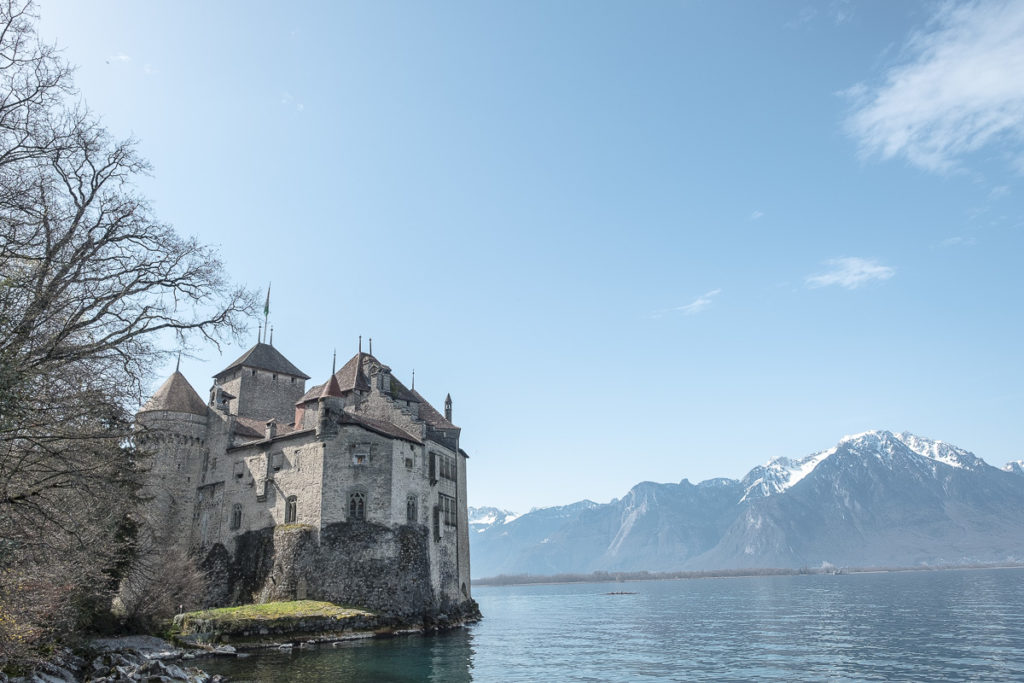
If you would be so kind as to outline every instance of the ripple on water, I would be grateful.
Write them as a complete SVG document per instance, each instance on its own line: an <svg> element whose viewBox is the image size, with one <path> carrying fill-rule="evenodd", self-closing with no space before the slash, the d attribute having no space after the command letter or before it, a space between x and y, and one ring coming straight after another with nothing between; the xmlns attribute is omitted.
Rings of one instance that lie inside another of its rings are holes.
<svg viewBox="0 0 1024 683"><path fill-rule="evenodd" d="M695 681L706 680L821 681L1024 680L1024 570L954 571L638 582L629 585L632 595L608 595L608 584L501 587L481 587L473 590L486 619L471 628L433 637L414 636L225 662L212 662L210 667L240 680L269 681L493 681Z"/></svg>

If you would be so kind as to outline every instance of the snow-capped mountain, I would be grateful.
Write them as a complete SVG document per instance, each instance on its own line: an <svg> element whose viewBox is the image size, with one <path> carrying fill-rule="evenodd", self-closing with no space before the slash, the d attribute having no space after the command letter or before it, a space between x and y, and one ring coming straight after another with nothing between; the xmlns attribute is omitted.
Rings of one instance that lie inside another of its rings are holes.
<svg viewBox="0 0 1024 683"><path fill-rule="evenodd" d="M501 525L512 521L522 515L506 510L502 510L494 507L471 507L468 507L468 519L471 533L478 533L496 525Z"/></svg>
<svg viewBox="0 0 1024 683"><path fill-rule="evenodd" d="M1007 463L1003 468L1003 470L1009 472L1020 475L1024 475L1024 460L1018 460Z"/></svg>
<svg viewBox="0 0 1024 683"><path fill-rule="evenodd" d="M1017 474L1024 474L1024 461L998 470L963 448L906 433L871 431L842 438L834 447L798 459L777 458L753 469L742 480L716 479L694 484L684 480L678 484L640 483L622 498L602 506L589 502L531 513L473 535L473 574L479 577L507 573L545 574L602 570L652 570L819 566L823 561L842 566L911 565L1024 559L1024 489Z"/></svg>

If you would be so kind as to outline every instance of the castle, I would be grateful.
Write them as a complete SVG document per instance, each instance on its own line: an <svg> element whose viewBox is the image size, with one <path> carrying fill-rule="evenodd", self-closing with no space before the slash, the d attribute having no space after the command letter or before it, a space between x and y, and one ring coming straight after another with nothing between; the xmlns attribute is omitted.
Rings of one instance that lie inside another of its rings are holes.
<svg viewBox="0 0 1024 683"><path fill-rule="evenodd" d="M208 606L296 599L317 599L378 610L392 615L465 614L477 610L471 598L466 483L467 453L459 447L460 429L452 423L452 400L447 396L443 416L413 388L407 388L373 354L360 351L322 383L306 391L308 377L271 344L259 342L214 377L208 401L204 401L177 369L139 411L137 445L151 454L151 517L159 543L177 545L197 556L209 578Z"/></svg>

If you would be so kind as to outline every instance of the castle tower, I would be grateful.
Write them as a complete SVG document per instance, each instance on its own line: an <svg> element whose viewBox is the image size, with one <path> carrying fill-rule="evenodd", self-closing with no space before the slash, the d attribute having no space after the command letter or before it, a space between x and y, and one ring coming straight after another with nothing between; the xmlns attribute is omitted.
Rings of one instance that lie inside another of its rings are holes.
<svg viewBox="0 0 1024 683"><path fill-rule="evenodd" d="M263 420L273 418L283 424L290 424L295 416L295 405L305 393L305 382L309 377L290 362L272 345L259 342L214 377L214 394L220 389L220 395L229 394L225 403L228 414Z"/></svg>
<svg viewBox="0 0 1024 683"><path fill-rule="evenodd" d="M207 455L208 407L181 373L176 370L161 386L139 412L137 418L136 442L140 450L149 455L147 485L143 493L150 501L146 508L150 527L157 538L180 539L186 535L191 523L195 488Z"/></svg>

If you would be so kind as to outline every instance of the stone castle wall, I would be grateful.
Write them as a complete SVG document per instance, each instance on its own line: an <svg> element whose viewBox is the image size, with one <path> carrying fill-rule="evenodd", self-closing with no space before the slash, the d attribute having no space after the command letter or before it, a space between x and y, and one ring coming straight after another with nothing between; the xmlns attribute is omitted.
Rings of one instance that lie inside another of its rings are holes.
<svg viewBox="0 0 1024 683"><path fill-rule="evenodd" d="M284 425L293 422L295 411L295 404L305 392L305 381L300 378L259 369L243 367L222 378L221 388L235 396L229 403L229 412L244 417L266 420L273 418Z"/></svg>

